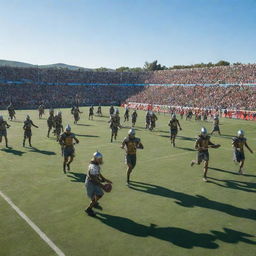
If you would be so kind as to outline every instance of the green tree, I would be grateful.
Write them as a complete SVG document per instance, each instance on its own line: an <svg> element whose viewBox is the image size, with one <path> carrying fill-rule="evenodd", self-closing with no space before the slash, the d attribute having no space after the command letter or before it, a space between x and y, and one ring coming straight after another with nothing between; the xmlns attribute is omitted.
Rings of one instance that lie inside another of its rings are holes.
<svg viewBox="0 0 256 256"><path fill-rule="evenodd" d="M229 62L224 60L221 60L214 65L216 66L228 66L231 64Z"/></svg>
<svg viewBox="0 0 256 256"><path fill-rule="evenodd" d="M130 68L128 67L123 66L118 68L115 70L118 72L126 72L130 70Z"/></svg>
<svg viewBox="0 0 256 256"><path fill-rule="evenodd" d="M160 70L164 70L168 68L165 66L160 66L162 65L157 63L158 61L156 60L150 63L148 62L145 62L144 67L145 70L151 71Z"/></svg>
<svg viewBox="0 0 256 256"><path fill-rule="evenodd" d="M110 69L103 67L98 68L94 69L95 71L100 72L105 72L109 70Z"/></svg>

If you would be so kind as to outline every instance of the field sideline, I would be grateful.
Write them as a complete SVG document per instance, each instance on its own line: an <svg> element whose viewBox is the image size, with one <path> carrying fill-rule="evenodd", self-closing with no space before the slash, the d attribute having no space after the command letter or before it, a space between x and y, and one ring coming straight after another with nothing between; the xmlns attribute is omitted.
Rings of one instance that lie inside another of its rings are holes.
<svg viewBox="0 0 256 256"><path fill-rule="evenodd" d="M104 117L95 116L93 121L88 121L88 108L84 107L79 124L75 126L69 109L62 109L64 126L69 122L80 143L76 146L76 157L71 167L72 171L64 176L62 169L62 160L60 147L52 135L50 139L46 138L48 109L43 119L39 120L37 111L16 111L17 120L13 122L8 121L11 127L8 131L10 149L4 148L4 143L0 144L0 190L11 199L13 203L35 223L65 255L112 255L151 255L158 256L168 255L181 256L216 255L221 256L238 255L249 256L256 255L256 223L256 207L255 203L256 181L255 161L256 155L256 123L251 121L220 119L222 136L212 136L212 141L221 145L220 149L210 149L209 183L202 182L202 166L190 167L190 160L195 159L194 140L203 125L211 132L212 122L181 121L182 130L178 135L175 149L170 146L168 125L169 115L160 114L155 132L144 130L145 112L138 111L138 120L136 124L136 136L140 137L145 149L138 151L137 165L131 176L133 183L131 189L126 186L126 167L124 163L124 153L120 148L121 142L127 134L130 123L124 123L124 128L119 131L117 142L110 143L110 133L108 121L108 107L103 108ZM56 254L20 216L10 206L0 195L0 255L7 256L47 256ZM84 192L84 179L91 156L98 149L104 156L103 175L113 181L113 190L101 199L102 211L97 210L97 218L88 217L84 210L89 201ZM249 145L255 153L251 155L246 148L245 176L237 175L238 167L232 161L231 138L239 129L243 129ZM23 133L22 126L27 113L40 129L32 128L32 144L34 148L22 147ZM120 108L122 124L124 110ZM7 111L1 111L5 117L7 121Z"/></svg>

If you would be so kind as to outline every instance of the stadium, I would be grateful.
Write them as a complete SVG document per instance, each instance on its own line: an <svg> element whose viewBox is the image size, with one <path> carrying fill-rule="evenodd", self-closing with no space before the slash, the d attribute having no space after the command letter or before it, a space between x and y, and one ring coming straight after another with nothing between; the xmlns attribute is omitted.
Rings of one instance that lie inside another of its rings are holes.
<svg viewBox="0 0 256 256"><path fill-rule="evenodd" d="M250 256L256 253L255 221L256 217L255 199L256 185L255 161L256 93L256 64L221 61L215 64L177 65L168 68L154 62L145 64L143 68L103 68L95 69L61 64L42 66L19 62L0 60L0 255L6 256L91 255L146 255L192 255L237 255ZM59 16L59 7L39 5L35 9L54 10L53 14ZM79 14L79 8L85 8L84 2L71 7L65 3L67 15L74 8ZM152 3L152 15L158 7L163 13L164 8ZM88 8L92 10L97 6L88 2ZM111 0L111 6L116 8L118 4ZM168 3L162 4L167 8L173 9ZM130 9L135 6L125 3ZM105 59L100 55L99 63ZM184 1L185 8L190 5Z"/></svg>

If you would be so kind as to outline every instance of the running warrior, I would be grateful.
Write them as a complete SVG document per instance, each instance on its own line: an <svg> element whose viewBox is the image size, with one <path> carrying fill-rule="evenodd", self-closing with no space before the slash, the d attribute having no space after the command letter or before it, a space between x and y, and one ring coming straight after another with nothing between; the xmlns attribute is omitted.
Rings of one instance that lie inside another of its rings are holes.
<svg viewBox="0 0 256 256"><path fill-rule="evenodd" d="M102 111L100 103L99 105L96 113L100 116L102 117Z"/></svg>
<svg viewBox="0 0 256 256"><path fill-rule="evenodd" d="M62 123L62 115L61 111L58 111L56 116L54 118L55 128L54 132L57 138L57 140L58 142L61 134L61 132L63 132L64 131Z"/></svg>
<svg viewBox="0 0 256 256"><path fill-rule="evenodd" d="M239 130L237 133L237 136L232 138L232 144L234 151L234 161L238 163L239 163L239 174L243 174L243 168L245 159L244 150L244 145L252 154L253 152L249 146L248 146L246 138L244 136L244 132L243 130Z"/></svg>
<svg viewBox="0 0 256 256"><path fill-rule="evenodd" d="M182 120L184 115L184 110L183 107L180 111L180 116Z"/></svg>
<svg viewBox="0 0 256 256"><path fill-rule="evenodd" d="M118 129L121 128L120 120L119 111L117 108L115 111L115 114L111 115L110 120L109 119L110 126L109 126L111 129L111 142L113 142L113 136L115 140L116 140L118 132Z"/></svg>
<svg viewBox="0 0 256 256"><path fill-rule="evenodd" d="M37 128L39 128L38 126L34 124L32 120L31 120L29 115L27 115L25 122L24 120L24 124L23 128L24 132L23 147L25 147L25 142L27 138L29 142L29 146L32 147L31 143L32 131L31 129L32 127L33 126Z"/></svg>
<svg viewBox="0 0 256 256"><path fill-rule="evenodd" d="M191 120L193 115L193 114L192 110L188 109L190 110L187 110L186 116L186 120Z"/></svg>
<svg viewBox="0 0 256 256"><path fill-rule="evenodd" d="M51 109L49 111L49 116L47 120L48 130L47 136L49 139L49 136L51 129L55 127L55 124L54 111L55 110Z"/></svg>
<svg viewBox="0 0 256 256"><path fill-rule="evenodd" d="M9 115L9 120L13 121L11 120L16 119L15 114L15 110L12 103L10 103L7 108Z"/></svg>
<svg viewBox="0 0 256 256"><path fill-rule="evenodd" d="M192 160L191 162L191 166L193 166L195 164L200 165L204 160L204 166L203 181L207 182L207 175L209 159L209 155L208 148L217 148L221 146L219 144L215 144L210 141L210 137L211 136L207 135L207 131L205 127L201 128L201 133L198 137L195 144L195 149L199 151L198 152L197 160Z"/></svg>
<svg viewBox="0 0 256 256"><path fill-rule="evenodd" d="M168 125L170 126L170 136L171 144L172 144L174 148L175 146L175 141L178 131L178 126L181 132L182 128L181 127L179 121L178 119L177 121L176 114L172 114L172 120L171 118Z"/></svg>
<svg viewBox="0 0 256 256"><path fill-rule="evenodd" d="M43 114L44 116L44 110L45 108L43 104L40 104L38 108L39 114L39 119L43 118L42 117Z"/></svg>
<svg viewBox="0 0 256 256"><path fill-rule="evenodd" d="M213 129L211 133L211 136L214 132L218 132L219 135L221 135L219 125L219 119L217 115L214 117L213 124Z"/></svg>
<svg viewBox="0 0 256 256"><path fill-rule="evenodd" d="M91 107L89 109L89 120L93 120L94 112L94 108L91 104Z"/></svg>
<svg viewBox="0 0 256 256"><path fill-rule="evenodd" d="M126 107L124 117L124 122L129 121L129 109L130 108Z"/></svg>
<svg viewBox="0 0 256 256"><path fill-rule="evenodd" d="M111 105L109 111L110 116L112 116L114 114L115 110L113 106L114 105Z"/></svg>
<svg viewBox="0 0 256 256"><path fill-rule="evenodd" d="M156 120L158 120L158 119L154 112L151 111L150 116L150 128L148 128L152 131L156 126Z"/></svg>
<svg viewBox="0 0 256 256"><path fill-rule="evenodd" d="M138 117L136 110L134 110L131 116L132 118L132 127L134 127L136 123L137 119L137 115Z"/></svg>
<svg viewBox="0 0 256 256"><path fill-rule="evenodd" d="M109 192L111 191L106 189L106 185L112 187L110 184L112 183L112 182L104 177L101 173L101 169L100 165L104 164L103 163L103 155L99 152L94 152L93 157L90 162L88 169L87 176L86 174L85 186L87 194L91 201L89 205L85 210L85 211L88 215L93 217L96 215L92 208L96 208L101 209L103 208L99 205L98 200L103 197L104 193L103 190L107 191L105 192ZM106 184L102 183L106 182Z"/></svg>
<svg viewBox="0 0 256 256"><path fill-rule="evenodd" d="M130 179L130 175L132 171L136 165L136 153L137 149L142 149L144 148L139 138L135 137L135 128L134 130L133 128L128 131L128 137L126 137L122 143L121 148L126 150L126 155L127 173L127 184L129 187Z"/></svg>
<svg viewBox="0 0 256 256"><path fill-rule="evenodd" d="M0 117L0 144L2 141L2 137L6 138L5 139L5 144L8 149L8 143L7 132L7 128L11 127L10 126L3 118L2 114Z"/></svg>
<svg viewBox="0 0 256 256"><path fill-rule="evenodd" d="M74 124L78 124L77 123L80 119L80 118L79 114L82 113L79 109L78 105L77 107L73 107L72 111L70 112L73 114L74 118Z"/></svg>
<svg viewBox="0 0 256 256"><path fill-rule="evenodd" d="M65 175L66 173L66 168L67 166L67 170L70 171L70 165L73 160L75 156L75 151L73 139L78 145L79 141L75 136L75 134L71 133L71 129L70 125L67 125L65 129L65 131L60 137L59 142L61 146L62 150L62 154L64 158L63 167L63 171Z"/></svg>
<svg viewBox="0 0 256 256"><path fill-rule="evenodd" d="M145 123L146 127L144 128L149 129L150 127L150 113L151 112L147 111L146 115L145 119L146 117L146 122Z"/></svg>

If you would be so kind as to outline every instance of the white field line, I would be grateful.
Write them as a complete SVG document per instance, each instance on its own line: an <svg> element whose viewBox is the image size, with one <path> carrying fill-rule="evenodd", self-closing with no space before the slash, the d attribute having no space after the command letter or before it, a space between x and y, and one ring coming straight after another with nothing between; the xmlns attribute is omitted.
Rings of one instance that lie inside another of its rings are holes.
<svg viewBox="0 0 256 256"><path fill-rule="evenodd" d="M1 191L0 190L0 194L5 201L16 211L18 215L26 221L30 226L41 238L43 240L53 249L58 256L65 256L65 254L49 239L45 233L41 231L39 227L30 220L17 206L12 202L10 198L9 198Z"/></svg>

